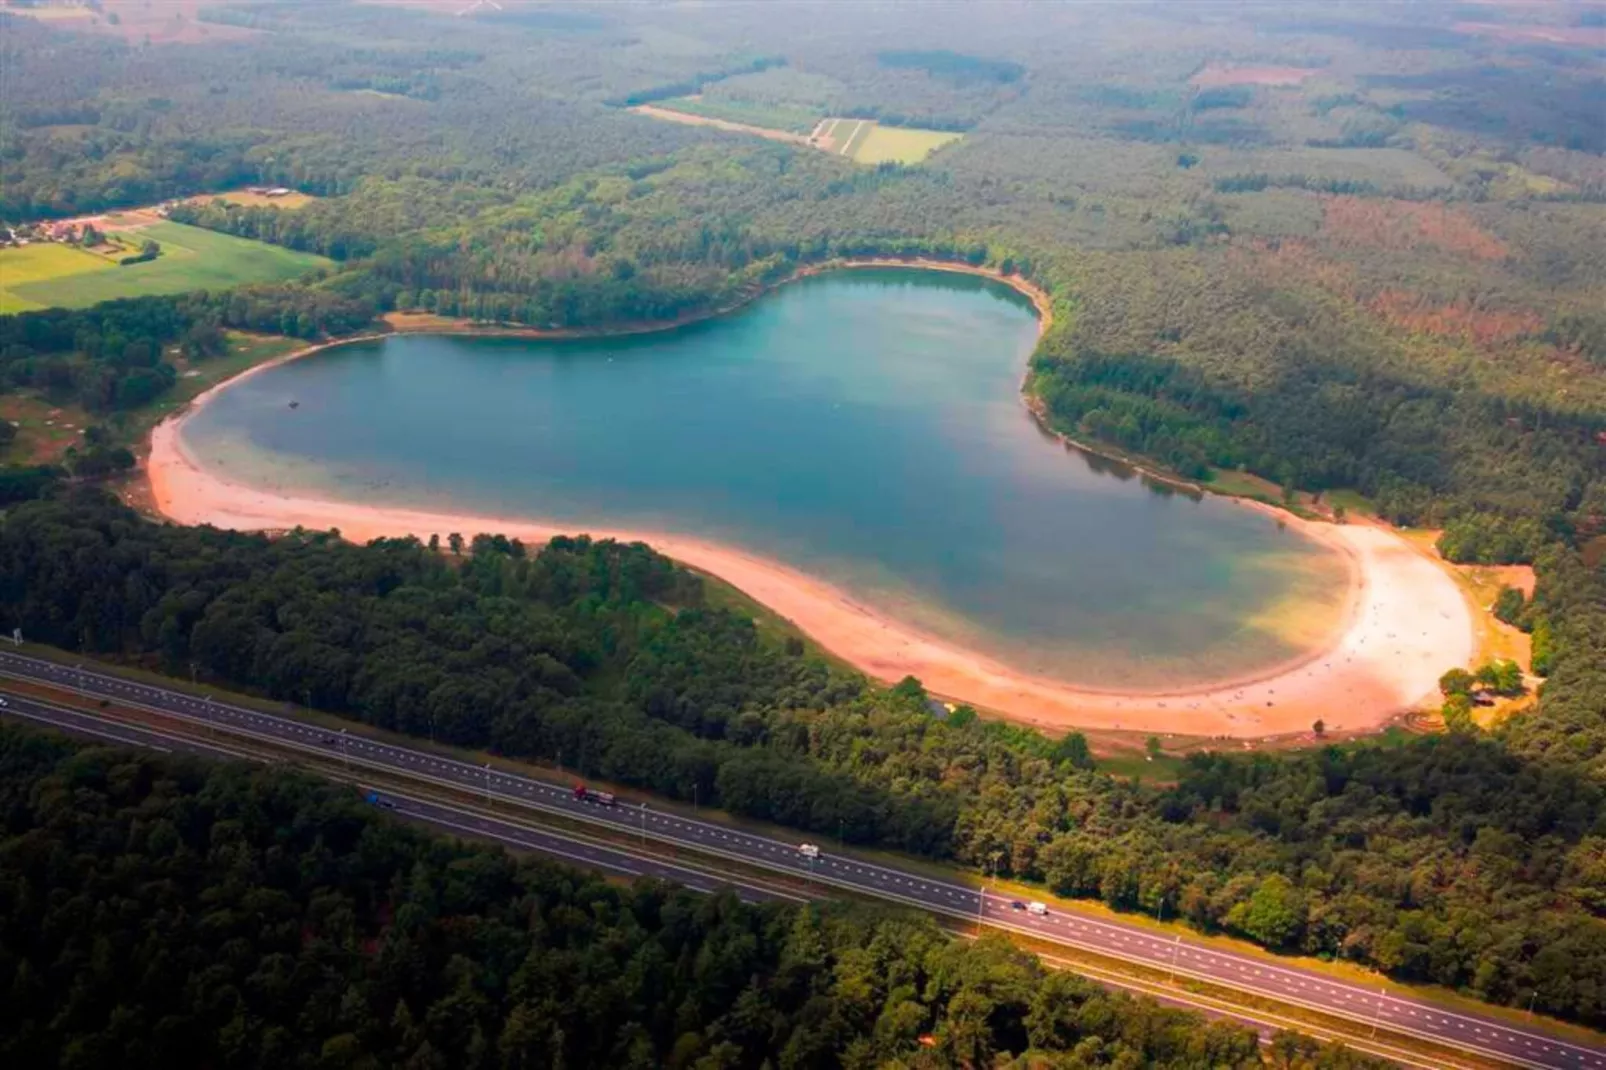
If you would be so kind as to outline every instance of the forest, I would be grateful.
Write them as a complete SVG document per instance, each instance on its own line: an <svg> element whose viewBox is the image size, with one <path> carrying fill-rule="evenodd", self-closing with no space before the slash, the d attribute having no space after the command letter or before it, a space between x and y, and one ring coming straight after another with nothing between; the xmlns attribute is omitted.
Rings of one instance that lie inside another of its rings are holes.
<svg viewBox="0 0 1606 1070"><path fill-rule="evenodd" d="M698 583L648 550L573 539L533 548L460 537L359 547L305 531L279 540L154 525L39 466L0 469L0 614L42 641L320 708L378 726L522 757L830 836L988 868L1126 910L1163 911L1280 949L1341 958L1600 1026L1606 1018L1606 361L1606 165L1584 122L1602 98L1576 26L1547 9L1500 12L1497 36L1460 27L1454 5L1350 5L1342 19L1196 12L1195 7L1044 5L1032 20L986 18L983 5L932 5L917 27L883 4L819 20L804 5L560 8L439 17L415 8L318 3L218 5L206 21L250 36L152 45L0 13L0 64L9 72L0 220L29 222L269 182L320 196L296 211L199 201L173 208L174 219L329 255L337 268L301 283L0 317L0 388L118 414L169 390L175 352L204 360L225 327L318 338L354 333L398 308L501 323L598 328L699 315L739 302L804 266L847 256L938 256L1028 277L1053 296L1054 324L1032 360L1028 389L1046 421L1073 437L1140 454L1201 483L1241 470L1404 523L1435 527L1451 560L1536 563L1535 597L1501 600L1502 614L1532 633L1538 706L1500 726L1269 756L1198 755L1164 786L1099 774L1078 735L1056 740L980 719L933 720L915 680L886 690L762 637L749 619L707 606ZM967 133L925 165L864 167L817 150L651 120L612 105L687 86L791 114L884 115Z"/></svg>
<svg viewBox="0 0 1606 1070"><path fill-rule="evenodd" d="M372 301L313 284L261 284L213 293L122 299L79 310L51 309L0 317L0 389L31 389L55 404L76 402L93 414L141 408L165 393L176 381L176 369L164 356L174 347L189 360L204 360L223 353L225 326L309 339L349 333L371 323L376 309Z"/></svg>
<svg viewBox="0 0 1606 1070"><path fill-rule="evenodd" d="M1390 522L1452 528L1441 548L1456 561L1529 562L1553 539L1581 546L1606 530L1606 384L1591 326L1606 296L1606 165L1534 126L1534 138L1465 128L1451 103L1470 94L1556 102L1566 116L1586 107L1595 85L1560 53L1537 58L1518 44L1456 67L1470 48L1425 8L1417 23L1383 6L1356 23L1283 25L1293 69L1325 72L1311 88L1208 81L1200 57L1241 46L1241 23L1171 25L1157 12L1096 19L1058 12L1035 32L957 11L934 15L916 41L893 13L868 11L822 26L803 5L664 24L655 12L521 11L460 19L350 5L247 5L224 10L273 31L244 43L143 49L10 16L0 47L20 76L0 220L53 216L262 181L321 195L296 211L201 201L176 205L174 219L330 256L343 266L329 278L213 302L203 319L306 337L346 333L393 309L561 329L668 321L728 307L804 265L846 255L952 257L1027 276L1056 296L1059 316L1034 360L1030 391L1058 430L1146 455L1199 482L1239 468L1302 492L1355 491ZM612 105L702 89L790 113L904 116L970 133L931 166L863 168L831 155L640 118ZM139 404L165 389L162 361L140 345L25 351L6 361L0 385L82 400L97 411ZM1422 29L1444 68L1374 44ZM1079 59L1071 67L1044 58L1068 46Z"/></svg>
<svg viewBox="0 0 1606 1070"><path fill-rule="evenodd" d="M1255 1032L1100 988L991 936L973 944L946 935L928 918L862 906L747 906L728 893L707 897L646 880L623 886L553 864L410 830L359 802L357 793L294 774L81 745L25 729L0 725L0 965L9 995L0 1008L0 1058L13 1067L449 1067L794 1068L1011 1065L1076 1068L1264 1067ZM1286 1070L1369 1070L1383 1063L1285 1032L1271 1040L1268 1064Z"/></svg>
<svg viewBox="0 0 1606 1070"><path fill-rule="evenodd" d="M1160 911L1284 950L1354 959L1391 973L1594 1023L1606 1021L1606 902L1599 894L1606 819L1600 772L1606 745L1598 710L1606 690L1606 570L1559 549L1525 617L1554 647L1540 710L1492 736L1472 730L1382 744L1357 742L1288 755L1193 755L1171 787L1123 780L1089 769L1086 745L975 718L934 719L915 680L886 690L831 668L793 644L761 639L751 620L707 605L701 582L646 547L564 538L542 548L463 533L439 533L444 553L411 539L352 546L325 532L268 537L151 524L95 490L66 491L9 509L0 525L0 620L16 621L30 638L327 710L382 728L558 765L579 773L860 844L893 848L1043 883L1061 894L1099 899L1120 910Z"/></svg>

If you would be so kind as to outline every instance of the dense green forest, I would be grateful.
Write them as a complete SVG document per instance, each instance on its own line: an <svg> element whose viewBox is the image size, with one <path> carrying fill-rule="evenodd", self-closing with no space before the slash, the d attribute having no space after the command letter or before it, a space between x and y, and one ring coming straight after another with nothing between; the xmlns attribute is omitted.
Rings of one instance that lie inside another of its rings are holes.
<svg viewBox="0 0 1606 1070"><path fill-rule="evenodd" d="M1232 932L1272 947L1356 959L1406 979L1439 982L1502 1002L1535 998L1540 1009L1590 1022L1606 1021L1606 902L1599 894L1606 807L1600 775L1606 742L1598 711L1606 688L1606 573L1561 550L1526 616L1552 637L1551 675L1539 711L1492 738L1465 732L1389 745L1353 743L1290 756L1202 754L1189 759L1175 787L1149 787L1092 771L1080 736L1055 741L996 722L933 719L916 682L884 690L832 669L792 645L762 641L750 620L707 606L699 581L646 548L563 538L544 548L440 532L445 555L409 539L357 547L322 533L277 538L155 525L92 491L11 507L0 526L0 616L36 640L153 665L339 713L381 727L548 762L657 793L845 839L960 861L1130 910L1169 911L1204 929Z"/></svg>
<svg viewBox="0 0 1606 1070"><path fill-rule="evenodd" d="M1255 1032L1106 991L1071 974L1047 972L1034 957L993 936L970 945L941 933L930 919L861 907L758 907L642 881L625 888L548 863L428 836L381 817L346 790L285 773L80 746L28 730L0 726L0 968L9 996L0 1007L0 1059L15 1067L452 1067L789 1068L1018 1065L1073 1068L1263 1067ZM1284 1033L1269 1047L1270 1064L1288 1070L1363 1070L1381 1063Z"/></svg>
<svg viewBox="0 0 1606 1070"><path fill-rule="evenodd" d="M1606 326L1606 162L1599 139L1600 79L1562 9L1489 10L1471 30L1455 5L1351 5L1329 16L1182 5L1038 5L1030 19L986 18L986 5L926 5L917 27L894 5L836 6L827 20L805 5L556 7L445 17L373 3L238 4L206 8L205 26L244 33L183 44L92 34L0 13L7 107L0 119L0 220L48 219L265 181L320 196L300 210L190 203L173 217L330 256L338 267L301 283L0 318L0 387L107 413L142 406L171 387L174 353L205 360L225 327L314 338L354 332L395 309L542 326L598 327L700 314L741 300L808 263L855 255L941 256L1027 276L1053 295L1056 322L1033 359L1029 390L1056 429L1147 455L1195 480L1242 468L1297 491L1359 491L1387 520L1443 527L1441 550L1455 560L1538 563L1538 592L1501 610L1534 635L1534 670L1547 678L1536 710L1497 729L1277 756L1200 755L1167 787L1118 781L1090 770L1081 738L1050 740L1000 724L933 721L914 682L885 691L761 638L750 621L705 606L696 583L645 549L575 541L530 549L482 541L468 558L398 542L358 548L305 532L279 541L148 525L114 504L62 490L48 467L0 471L0 502L14 502L0 528L0 612L40 639L329 709L369 723L540 760L817 832L987 867L1130 910L1160 910L1280 948L1331 955L1600 1025L1606 1016ZM873 115L966 133L926 165L867 167L812 149L651 120L611 105L696 86L711 99L794 115Z"/></svg>
<svg viewBox="0 0 1606 1070"><path fill-rule="evenodd" d="M372 321L373 304L317 285L268 285L242 287L219 293L122 299L75 311L56 309L0 317L0 387L32 389L56 403L75 402L94 414L140 408L173 387L178 373L165 356L171 346L191 361L219 356L225 348L224 326L310 338L351 332Z"/></svg>
<svg viewBox="0 0 1606 1070"><path fill-rule="evenodd" d="M930 14L915 37L897 12L872 10L820 21L805 4L669 19L654 10L524 10L451 18L350 4L237 4L210 12L211 21L272 32L217 44L140 47L7 15L0 47L14 74L0 219L22 219L132 204L255 181L287 184L325 198L298 210L199 203L175 207L174 218L331 256L344 265L333 277L212 308L218 322L304 336L345 331L393 308L560 328L672 319L723 307L807 263L848 254L953 256L1028 275L1055 295L1062 313L1035 360L1031 388L1058 429L1151 456L1192 479L1240 467L1299 491L1360 490L1387 520L1453 527L1441 549L1458 561L1529 561L1551 540L1581 545L1606 529L1606 383L1596 311L1606 300L1606 167L1584 127L1600 85L1565 51L1464 35L1447 9L1364 7L1338 23L1160 12L1044 12L1024 26L955 9ZM969 132L932 166L863 168L836 156L640 118L611 105L699 89L714 99L792 114L877 115ZM162 368L136 344L130 358L89 345L45 359L12 360L0 383L113 408L163 390ZM1280 34L1277 48L1242 60L1311 75L1310 86L1207 81L1249 32ZM1391 38L1425 41L1422 55L1378 45Z"/></svg>

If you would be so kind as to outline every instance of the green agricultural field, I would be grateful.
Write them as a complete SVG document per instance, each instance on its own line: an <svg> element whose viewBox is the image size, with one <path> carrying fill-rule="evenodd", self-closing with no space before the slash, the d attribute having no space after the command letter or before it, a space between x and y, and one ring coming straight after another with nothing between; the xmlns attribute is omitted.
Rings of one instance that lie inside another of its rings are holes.
<svg viewBox="0 0 1606 1070"><path fill-rule="evenodd" d="M838 121L834 134L840 155L857 160L856 154L875 125L874 121L864 120L843 119Z"/></svg>
<svg viewBox="0 0 1606 1070"><path fill-rule="evenodd" d="M866 124L855 135L848 154L857 162L871 165L887 162L910 164L919 163L936 150L961 138L960 133L888 126L877 124Z"/></svg>
<svg viewBox="0 0 1606 1070"><path fill-rule="evenodd" d="M682 113L792 133L807 134L813 130L820 117L817 113L788 105L726 98L703 98L680 97L659 102L657 106Z"/></svg>
<svg viewBox="0 0 1606 1070"><path fill-rule="evenodd" d="M109 260L75 247L52 243L35 243L25 246L0 249L0 314L9 314L48 307L48 303L26 297L14 291L19 288L32 290L53 285L69 278L117 269L116 265Z"/></svg>
<svg viewBox="0 0 1606 1070"><path fill-rule="evenodd" d="M45 307L82 307L117 298L174 293L203 289L223 289L247 283L284 280L333 263L326 258L172 222L161 222L132 232L136 240L153 239L162 246L162 255L154 261L123 267L108 264L105 270L91 268L73 272L59 270L71 261L57 260L55 274L39 274L14 284L10 260L0 260L0 312ZM94 261L100 258L61 247L53 247ZM34 249L4 250L5 256ZM21 302L21 308L9 307L8 302Z"/></svg>

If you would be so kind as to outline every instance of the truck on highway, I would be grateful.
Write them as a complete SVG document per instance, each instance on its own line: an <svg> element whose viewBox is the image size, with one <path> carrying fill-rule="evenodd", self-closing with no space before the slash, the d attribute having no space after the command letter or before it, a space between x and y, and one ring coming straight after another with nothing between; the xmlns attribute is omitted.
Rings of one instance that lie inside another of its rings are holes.
<svg viewBox="0 0 1606 1070"><path fill-rule="evenodd" d="M582 783L575 783L573 791L574 797L583 802L589 802L608 807L617 806L617 797L611 793L591 789Z"/></svg>
<svg viewBox="0 0 1606 1070"><path fill-rule="evenodd" d="M799 844L798 851L805 858L811 860L818 859L820 855L819 846L807 843Z"/></svg>
<svg viewBox="0 0 1606 1070"><path fill-rule="evenodd" d="M1041 916L1046 916L1048 913L1048 908L1044 903L1037 901L1032 901L1027 906L1028 912L1034 915Z"/></svg>

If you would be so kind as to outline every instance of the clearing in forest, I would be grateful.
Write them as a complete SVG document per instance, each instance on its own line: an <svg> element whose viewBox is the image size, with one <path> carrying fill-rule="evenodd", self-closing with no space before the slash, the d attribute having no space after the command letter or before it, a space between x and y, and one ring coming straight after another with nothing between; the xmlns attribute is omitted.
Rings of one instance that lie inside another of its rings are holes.
<svg viewBox="0 0 1606 1070"><path fill-rule="evenodd" d="M654 105L638 105L629 110L657 119L707 126L779 140L805 143L812 147L868 165L890 162L913 164L921 162L934 151L961 138L959 133L907 127L885 126L874 120L830 117L818 120L806 135L796 131L810 129L798 122L787 122L788 130L716 118L710 115L678 110L683 100L673 100Z"/></svg>
<svg viewBox="0 0 1606 1070"><path fill-rule="evenodd" d="M0 307L1 312L47 307L85 307L105 300L208 289L222 289L248 283L277 281L292 278L333 263L323 257L164 220L138 229L137 240L154 239L161 247L161 255L153 261L123 266L66 245L33 246L0 250L0 276L5 279L0 301L18 303L18 307ZM58 251L25 263L35 263L32 277L15 283L14 258L44 247ZM75 256L106 264L105 270L82 266Z"/></svg>
<svg viewBox="0 0 1606 1070"><path fill-rule="evenodd" d="M886 161L907 164L919 163L937 149L960 139L960 133L911 128L893 127L872 123L865 134L857 139L851 153L853 159L859 163L875 165Z"/></svg>
<svg viewBox="0 0 1606 1070"><path fill-rule="evenodd" d="M805 135L814 128L818 120L818 113L798 106L769 102L705 97L700 94L669 99L659 102L659 107L665 110L720 120L738 125Z"/></svg>
<svg viewBox="0 0 1606 1070"><path fill-rule="evenodd" d="M252 207L271 207L287 209L297 209L305 206L316 200L314 196L297 191L293 191L277 196L273 196L248 190L236 190L217 194L206 194L190 198L190 202L204 204L217 200L233 205Z"/></svg>
<svg viewBox="0 0 1606 1070"><path fill-rule="evenodd" d="M837 132L833 135L838 154L856 160L856 153L874 124L868 120L843 119L839 121Z"/></svg>

